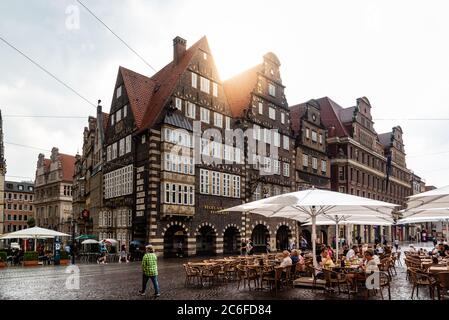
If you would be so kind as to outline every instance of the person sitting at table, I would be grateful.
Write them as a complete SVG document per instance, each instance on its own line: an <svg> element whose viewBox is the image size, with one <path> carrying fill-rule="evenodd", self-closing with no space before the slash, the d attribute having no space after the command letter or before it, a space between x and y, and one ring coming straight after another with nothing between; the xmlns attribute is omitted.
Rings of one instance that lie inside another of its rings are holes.
<svg viewBox="0 0 449 320"><path fill-rule="evenodd" d="M417 251L415 247L411 244L410 244L409 248L410 246L409 252L413 253L417 253Z"/></svg>
<svg viewBox="0 0 449 320"><path fill-rule="evenodd" d="M327 245L326 250L327 248L328 253L331 258L334 256L334 252L330 245Z"/></svg>
<svg viewBox="0 0 449 320"><path fill-rule="evenodd" d="M286 250L284 250L282 254L283 259L282 260L280 266L284 268L292 265L292 259L290 257L290 253Z"/></svg>
<svg viewBox="0 0 449 320"><path fill-rule="evenodd" d="M327 269L335 267L335 265L332 259L329 254L329 252L327 249L323 249L321 255L321 259L320 266Z"/></svg>
<svg viewBox="0 0 449 320"><path fill-rule="evenodd" d="M295 249L291 251L290 257L292 261L293 266L294 265L299 262L299 254L298 250Z"/></svg>
<svg viewBox="0 0 449 320"><path fill-rule="evenodd" d="M377 271L379 271L378 264L375 260L374 258L374 254L372 250L367 250L364 254L364 261L361 267L365 273L371 273Z"/></svg>
<svg viewBox="0 0 449 320"><path fill-rule="evenodd" d="M355 258L356 257L356 253L358 249L358 246L357 245L353 245L353 247L347 252L346 256L346 260L350 260L349 261Z"/></svg>
<svg viewBox="0 0 449 320"><path fill-rule="evenodd" d="M381 264L380 257L376 254L374 252L373 259L375 261L376 265L377 265Z"/></svg>

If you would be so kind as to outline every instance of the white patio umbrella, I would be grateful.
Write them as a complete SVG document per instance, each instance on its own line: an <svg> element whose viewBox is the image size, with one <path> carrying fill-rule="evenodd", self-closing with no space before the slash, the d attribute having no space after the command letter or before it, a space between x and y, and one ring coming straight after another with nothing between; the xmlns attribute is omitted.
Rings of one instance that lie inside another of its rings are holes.
<svg viewBox="0 0 449 320"><path fill-rule="evenodd" d="M312 189L284 194L244 204L226 209L221 211L234 212L245 212L261 214L267 217L280 217L289 218L293 217L300 222L305 222L310 219L312 227L312 243L313 261L315 266L317 265L316 258L316 221L318 216L325 214L331 216L343 216L347 215L360 216L369 215L390 218L392 210L398 205L332 191L322 190L312 188Z"/></svg>
<svg viewBox="0 0 449 320"><path fill-rule="evenodd" d="M37 239L45 239L49 238L62 237L66 236L69 237L70 235L49 229L38 227L31 227L33 228L24 229L6 234L0 237L0 239L12 239L16 238L29 239L31 238L35 240L34 243L34 249L36 252Z"/></svg>
<svg viewBox="0 0 449 320"><path fill-rule="evenodd" d="M86 239L88 240L83 240L85 241L81 242L82 245L91 244L96 244L100 243L96 240L92 239Z"/></svg>
<svg viewBox="0 0 449 320"><path fill-rule="evenodd" d="M447 186L443 187L432 190L418 194L410 196L407 205L407 211L414 209L418 209L425 210L423 209L445 208L449 208L449 185Z"/></svg>

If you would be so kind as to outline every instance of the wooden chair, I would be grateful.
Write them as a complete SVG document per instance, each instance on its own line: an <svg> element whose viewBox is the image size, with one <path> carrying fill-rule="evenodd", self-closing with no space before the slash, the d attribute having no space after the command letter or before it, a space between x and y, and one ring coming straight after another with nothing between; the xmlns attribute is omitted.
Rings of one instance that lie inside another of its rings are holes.
<svg viewBox="0 0 449 320"><path fill-rule="evenodd" d="M384 288L387 288L388 292L388 297L390 301L391 299L391 289L390 285L391 279L388 273L383 272L379 272L379 283L380 287L379 290L381 294L382 300L384 300L383 291Z"/></svg>
<svg viewBox="0 0 449 320"><path fill-rule="evenodd" d="M442 271L444 272L440 272L435 275L438 298L440 301L445 296L449 296L449 271Z"/></svg>
<svg viewBox="0 0 449 320"><path fill-rule="evenodd" d="M257 288L259 284L260 275L257 273L257 269L248 267L246 269L246 277L248 281L248 286L250 291L251 289L251 281L255 282L254 283L255 288Z"/></svg>
<svg viewBox="0 0 449 320"><path fill-rule="evenodd" d="M262 283L266 281L271 290L275 289L275 293L277 296L277 293L282 282L283 268L277 268L268 270L267 269L262 278Z"/></svg>
<svg viewBox="0 0 449 320"><path fill-rule="evenodd" d="M410 269L409 267L411 279L413 283L413 287L411 297L412 300L414 295L415 290L416 288L416 297L419 298L419 294L418 291L420 286L428 287L429 289L429 293L431 298L434 299L434 290L436 283L435 279L429 275L422 272L421 270L411 267Z"/></svg>
<svg viewBox="0 0 449 320"><path fill-rule="evenodd" d="M335 286L337 286L338 292L338 294L341 294L342 292L340 285L346 285L346 289L348 290L344 291L349 294L350 289L346 275L344 273L340 273L332 270L327 269L323 269L324 277L326 283L325 287L327 292L329 292L333 291ZM350 297L349 295L348 298Z"/></svg>
<svg viewBox="0 0 449 320"><path fill-rule="evenodd" d="M245 265L238 265L236 266L237 274L237 290L239 290L241 282L243 281L243 287L245 290L246 286L247 277L246 274L246 270L244 266Z"/></svg>
<svg viewBox="0 0 449 320"><path fill-rule="evenodd" d="M200 271L197 269L187 264L183 264L183 265L185 272L186 277L185 282L185 287L186 287L190 284L196 279L198 283L200 280Z"/></svg>

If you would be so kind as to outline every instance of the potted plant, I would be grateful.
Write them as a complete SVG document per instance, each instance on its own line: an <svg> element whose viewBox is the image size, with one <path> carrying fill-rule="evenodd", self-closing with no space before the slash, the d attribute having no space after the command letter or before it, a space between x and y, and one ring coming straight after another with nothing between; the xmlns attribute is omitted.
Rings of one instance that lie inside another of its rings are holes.
<svg viewBox="0 0 449 320"><path fill-rule="evenodd" d="M3 251L1 251L0 254L0 268L2 268L6 266L7 258L7 253Z"/></svg>
<svg viewBox="0 0 449 320"><path fill-rule="evenodd" d="M34 251L27 251L29 252L25 252L23 258L23 265L26 266L37 266L38 264L38 252Z"/></svg>
<svg viewBox="0 0 449 320"><path fill-rule="evenodd" d="M69 254L65 251L64 250L60 252L60 265L68 265L70 260L69 258Z"/></svg>

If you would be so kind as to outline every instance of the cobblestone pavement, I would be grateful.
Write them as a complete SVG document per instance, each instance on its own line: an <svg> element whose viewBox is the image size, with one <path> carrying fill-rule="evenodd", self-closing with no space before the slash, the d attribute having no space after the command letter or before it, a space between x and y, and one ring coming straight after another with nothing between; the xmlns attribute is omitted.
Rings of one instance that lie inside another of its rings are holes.
<svg viewBox="0 0 449 320"><path fill-rule="evenodd" d="M78 265L80 272L80 285L79 290L68 290L65 285L68 275L65 266L11 267L0 269L0 300L13 300L20 299L43 300L74 299L86 300L107 299L153 299L151 281L147 296L141 297L137 293L141 285L141 278L140 265L137 261L127 264L121 264L117 263L104 265L93 264L89 265ZM347 295L325 294L321 291L315 291L305 288L294 288L278 292L276 297L273 292L248 290L248 288L238 290L235 281L225 285L219 285L209 288L185 287L184 282L185 278L182 263L199 259L159 259L159 280L162 294L158 299L209 300L235 299L239 300L264 299L303 299L307 300L338 299L347 299ZM410 300L412 285L405 277L405 267L397 267L397 274L393 278L391 289L392 300ZM429 291L422 289L419 293L419 299L429 300ZM369 299L381 299L380 296Z"/></svg>

